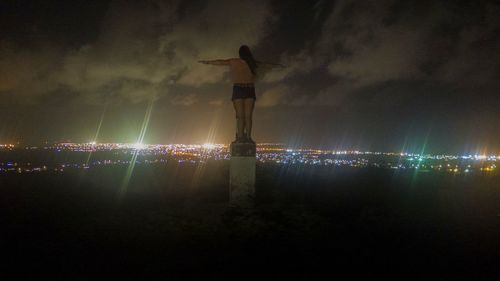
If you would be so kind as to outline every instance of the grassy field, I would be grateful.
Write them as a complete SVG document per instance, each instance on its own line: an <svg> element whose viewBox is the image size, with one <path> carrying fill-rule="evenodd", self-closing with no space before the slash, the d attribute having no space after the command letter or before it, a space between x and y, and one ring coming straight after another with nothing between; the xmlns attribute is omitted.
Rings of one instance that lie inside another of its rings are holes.
<svg viewBox="0 0 500 281"><path fill-rule="evenodd" d="M400 172L391 170L296 166L262 165L257 166L257 196L255 209L243 210L228 208L228 163L223 161L202 164L174 163L163 165L136 166L129 182L124 182L126 167L106 167L60 173L16 174L0 175L0 212L3 254L8 259L2 266L3 280L25 280L46 275L52 280L98 280L102 279L167 280L263 280L314 280L325 274L327 279L353 279L359 276L390 276L405 280L494 280L500 259L500 177L496 175L449 175L428 173Z"/></svg>

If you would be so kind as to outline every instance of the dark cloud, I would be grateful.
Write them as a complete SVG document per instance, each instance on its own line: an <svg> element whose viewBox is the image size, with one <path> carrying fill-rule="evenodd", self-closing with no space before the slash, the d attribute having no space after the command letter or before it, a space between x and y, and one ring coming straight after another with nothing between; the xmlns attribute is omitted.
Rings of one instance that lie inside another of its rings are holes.
<svg viewBox="0 0 500 281"><path fill-rule="evenodd" d="M492 128L499 123L500 31L500 5L495 1L354 1L350 0L328 1L124 1L84 1L53 3L31 2L2 4L0 49L0 105L16 104L21 107L79 105L83 117L101 113L84 109L105 106L126 111L145 107L152 99L155 104L151 141L165 142L168 135L175 134L181 141L192 142L204 134L182 129L177 122L209 134L205 126L218 128L217 141L228 141L232 136L229 78L225 68L198 64L196 60L235 57L240 44L250 45L259 59L285 63L288 68L269 71L259 77L255 132L260 139L318 145L353 145L390 150L399 149L405 140L412 139L417 145L425 134L437 150L449 149L460 150L472 142L498 150L500 135ZM109 122L122 125L123 131L132 130L118 113L106 113ZM87 138L88 132L76 133L73 138ZM9 109L12 114L22 114L23 109ZM20 126L31 127L28 116ZM63 116L57 110L50 113L56 118Z"/></svg>
<svg viewBox="0 0 500 281"><path fill-rule="evenodd" d="M224 81L224 69L204 66L196 62L200 59L235 56L238 47L242 44L257 45L266 30L264 23L269 23L269 8L267 3L260 1L206 1L189 16L180 17L181 1L113 1L101 21L98 36L74 48L56 45L58 41L51 42L46 51L39 48L18 51L18 43L2 38L2 54L5 58L0 66L3 73L12 73L2 78L2 91L19 97L20 101L30 100L34 97L55 91L62 85L81 93L81 103L100 103L106 101L109 96L114 101L140 102L168 93L168 85L180 84L198 87L204 84ZM193 9L184 5L181 10ZM36 38L32 44L40 44Z"/></svg>
<svg viewBox="0 0 500 281"><path fill-rule="evenodd" d="M5 40L13 41L24 48L29 48L36 49L33 45L33 41L49 41L67 47L78 47L90 41L93 41L98 35L102 19L108 9L109 1L104 0L100 1L87 1L83 0L63 1L35 1L37 0L13 1L8 0L0 2L0 37Z"/></svg>

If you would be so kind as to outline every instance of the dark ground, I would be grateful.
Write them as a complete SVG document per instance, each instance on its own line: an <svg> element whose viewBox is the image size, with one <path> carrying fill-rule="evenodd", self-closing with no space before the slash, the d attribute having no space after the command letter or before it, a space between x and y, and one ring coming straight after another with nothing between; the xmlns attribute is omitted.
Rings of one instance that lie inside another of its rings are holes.
<svg viewBox="0 0 500 281"><path fill-rule="evenodd" d="M497 280L500 262L500 175L452 175L427 173L397 172L392 170L319 167L260 165L257 170L257 207L245 213L228 209L228 162L214 162L203 166L180 164L137 166L122 200L117 196L127 167L105 167L70 171L59 174L48 172L36 174L0 174L0 216L3 260L0 280L25 280L29 279L72 280L132 279L137 280L286 280L351 279L362 276L372 279L379 277L395 277L402 280Z"/></svg>

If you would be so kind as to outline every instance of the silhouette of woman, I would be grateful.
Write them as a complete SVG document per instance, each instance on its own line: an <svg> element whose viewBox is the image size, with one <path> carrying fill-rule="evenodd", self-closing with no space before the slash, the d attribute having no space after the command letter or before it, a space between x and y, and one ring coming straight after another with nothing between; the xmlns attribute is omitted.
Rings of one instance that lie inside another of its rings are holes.
<svg viewBox="0 0 500 281"><path fill-rule="evenodd" d="M257 73L257 68L261 66L273 67L274 66L283 66L279 64L260 62L255 60L248 46L242 45L239 49L239 58L222 59L212 60L201 60L200 63L224 66L229 66L231 77L233 84L232 102L236 113L237 127L236 142L254 142L251 137L252 123L252 115L256 98L254 85L255 77Z"/></svg>

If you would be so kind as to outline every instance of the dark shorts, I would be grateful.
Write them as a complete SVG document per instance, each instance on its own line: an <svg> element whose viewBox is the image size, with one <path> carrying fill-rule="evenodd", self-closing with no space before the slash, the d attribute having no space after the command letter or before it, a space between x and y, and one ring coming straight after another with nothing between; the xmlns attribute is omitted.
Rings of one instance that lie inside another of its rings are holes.
<svg viewBox="0 0 500 281"><path fill-rule="evenodd" d="M232 98L233 102L236 99L243 99L252 98L256 101L255 89L253 84L234 84L233 87L233 91Z"/></svg>

